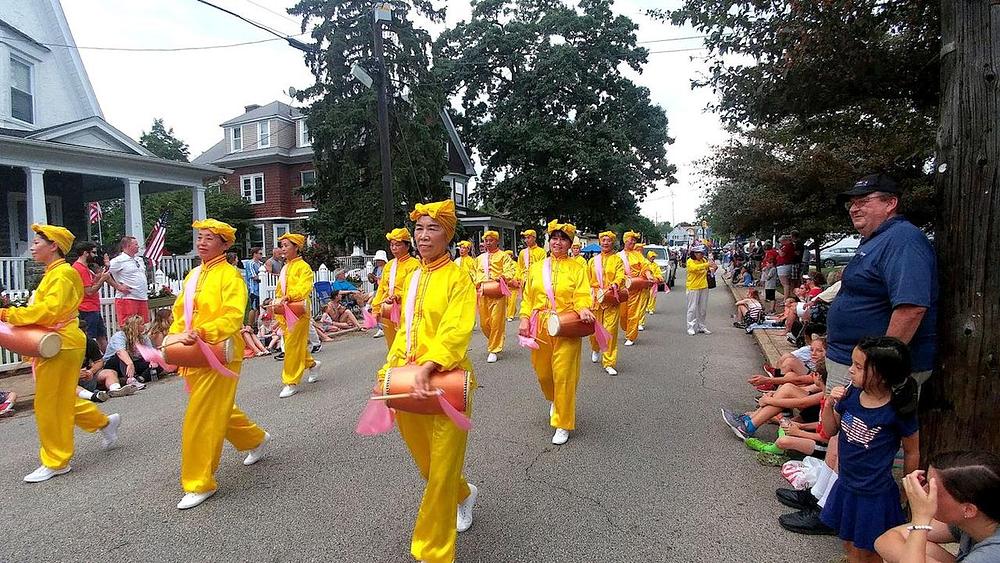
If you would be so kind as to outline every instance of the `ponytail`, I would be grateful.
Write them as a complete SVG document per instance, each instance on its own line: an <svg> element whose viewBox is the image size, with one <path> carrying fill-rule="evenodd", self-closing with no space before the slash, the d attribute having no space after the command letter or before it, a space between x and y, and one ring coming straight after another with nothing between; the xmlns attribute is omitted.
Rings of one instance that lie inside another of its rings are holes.
<svg viewBox="0 0 1000 563"><path fill-rule="evenodd" d="M897 338L884 336L865 338L858 344L858 348L865 356L863 389L887 388L891 394L890 404L900 417L913 417L917 410L917 400L918 384L911 376L911 360L908 346Z"/></svg>
<svg viewBox="0 0 1000 563"><path fill-rule="evenodd" d="M911 417L916 415L918 403L918 384L913 377L907 376L903 382L891 388L891 398L890 403L896 412L901 417Z"/></svg>

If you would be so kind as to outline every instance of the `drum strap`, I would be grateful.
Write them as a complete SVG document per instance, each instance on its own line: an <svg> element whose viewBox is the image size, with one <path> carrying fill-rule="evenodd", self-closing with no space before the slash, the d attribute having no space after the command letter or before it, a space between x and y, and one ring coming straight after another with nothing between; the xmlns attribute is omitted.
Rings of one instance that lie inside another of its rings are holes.
<svg viewBox="0 0 1000 563"><path fill-rule="evenodd" d="M184 318L186 331L191 332L193 325L194 303L194 296L197 291L197 283L200 277L201 271L201 265L191 271L184 287ZM196 340L196 343L212 369L224 376L228 377L237 378L238 374L232 371L221 362L212 350L211 347L198 336Z"/></svg>
<svg viewBox="0 0 1000 563"><path fill-rule="evenodd" d="M603 257L600 253L595 256L595 262L594 266L595 274L597 278L599 285L600 289L605 289L604 279L603 264Z"/></svg>
<svg viewBox="0 0 1000 563"><path fill-rule="evenodd" d="M552 274L552 258L546 258L542 268L543 283L549 302L551 311L554 313L556 310L556 301L554 293Z"/></svg>
<svg viewBox="0 0 1000 563"><path fill-rule="evenodd" d="M408 289L405 306L406 324L406 357L408 362L412 360L411 356L413 335L413 321L415 312L416 298L418 290L418 284L421 273L421 268L417 268L411 277Z"/></svg>
<svg viewBox="0 0 1000 563"><path fill-rule="evenodd" d="M490 252L485 252L481 255L480 260L483 270L484 275L486 280L488 280L490 276L490 268L489 264Z"/></svg>
<svg viewBox="0 0 1000 563"><path fill-rule="evenodd" d="M626 277L631 275L630 270L630 264L628 259L628 255L626 250L622 250L619 254L624 264L625 273Z"/></svg>

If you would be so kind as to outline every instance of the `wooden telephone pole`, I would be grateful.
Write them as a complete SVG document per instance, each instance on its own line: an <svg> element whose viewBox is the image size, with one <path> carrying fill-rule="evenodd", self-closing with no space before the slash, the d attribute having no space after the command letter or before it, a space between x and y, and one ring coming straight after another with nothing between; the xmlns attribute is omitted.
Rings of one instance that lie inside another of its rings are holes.
<svg viewBox="0 0 1000 563"><path fill-rule="evenodd" d="M942 0L942 38L941 61L942 98L936 169L939 204L935 242L938 253L940 292L938 319L938 361L932 378L924 385L921 401L921 451L924 463L936 453L956 449L982 450L1000 453L1000 83L1000 0Z"/></svg>

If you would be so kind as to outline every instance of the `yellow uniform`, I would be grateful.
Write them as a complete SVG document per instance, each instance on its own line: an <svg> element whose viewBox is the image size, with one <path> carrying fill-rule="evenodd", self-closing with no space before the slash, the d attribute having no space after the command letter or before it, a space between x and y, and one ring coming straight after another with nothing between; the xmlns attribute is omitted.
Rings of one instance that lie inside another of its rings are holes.
<svg viewBox="0 0 1000 563"><path fill-rule="evenodd" d="M502 351L505 341L505 321L506 305L508 297L489 297L481 295L478 302L480 321L483 332L487 339L488 351L495 354ZM504 279L508 282L516 278L516 265L507 254L499 250L492 253L486 252L478 257L475 282L477 286L486 281Z"/></svg>
<svg viewBox="0 0 1000 563"><path fill-rule="evenodd" d="M93 403L76 396L76 388L86 346L86 338L78 323L78 308L84 295L83 283L79 273L62 259L58 259L48 266L28 306L0 310L0 318L14 326L35 325L50 327L62 337L62 347L59 353L50 358L39 358L34 361L35 384L34 411L40 445L40 461L48 469L59 470L67 466L74 453L74 424L87 432L92 433L108 425L108 418Z"/></svg>
<svg viewBox="0 0 1000 563"><path fill-rule="evenodd" d="M603 305L596 303L596 294L599 289L608 289L615 284L622 289L624 282L624 265L617 253L606 254L602 253L591 258L588 268L590 284L595 298L595 304L593 311L597 321L601 323L611 336L608 348L602 355L602 368L610 367L615 368L617 364L619 320L620 313L618 305ZM596 353L599 349L595 336L590 336L591 351ZM600 275L598 275L598 266L600 266Z"/></svg>
<svg viewBox="0 0 1000 563"><path fill-rule="evenodd" d="M398 336L390 347L385 365L379 372L380 386L387 369L411 363L420 364L433 361L445 371L460 367L471 372L474 368L467 355L475 318L476 292L467 274L451 261L446 254L433 262L420 264L420 276L416 282L413 320L408 327L405 302L412 276L405 283L403 315ZM470 495L470 489L462 474L468 433L459 428L445 415L426 415L397 411L396 418L399 430L426 484L411 541L411 553L414 558L432 563L452 562L455 556L457 506ZM409 359L407 355L407 331L412 329ZM474 378L468 395L470 405L475 385ZM471 407L464 413L471 416Z"/></svg>
<svg viewBox="0 0 1000 563"><path fill-rule="evenodd" d="M306 314L296 322L292 330L288 330L284 316L280 308L275 310L275 316L283 332L285 354L282 375L283 385L295 385L299 384L306 369L316 364L308 350L308 337L310 322L310 306L308 298L312 292L314 277L311 267L298 255L281 268L285 278L284 286L280 281L275 289L275 298L285 298L289 301L304 301Z"/></svg>
<svg viewBox="0 0 1000 563"><path fill-rule="evenodd" d="M470 256L460 256L453 261L459 268L470 276L470 280L476 278L476 272L478 265L476 259Z"/></svg>
<svg viewBox="0 0 1000 563"><path fill-rule="evenodd" d="M588 264L587 260L581 255L576 255L572 257L573 260L579 263L582 267L587 268Z"/></svg>
<svg viewBox="0 0 1000 563"><path fill-rule="evenodd" d="M626 339L635 342L638 337L638 328L644 317L649 294L647 291L630 291L627 302L620 306L620 326L625 333ZM626 266L626 277L643 277L650 269L649 262L640 252L623 250L617 254Z"/></svg>
<svg viewBox="0 0 1000 563"><path fill-rule="evenodd" d="M531 361L545 398L554 404L549 425L566 430L575 430L575 413L576 391L580 373L580 358L582 339L578 337L550 337L546 330L548 319L553 309L544 284L544 268L551 263L551 280L555 303L555 312L576 311L590 308L592 301L587 271L571 258L552 258L533 265L528 275L520 314L521 318L530 318L534 311L538 311L538 350L532 350Z"/></svg>
<svg viewBox="0 0 1000 563"><path fill-rule="evenodd" d="M381 316L384 301L391 296L395 296L402 302L406 284L414 270L419 267L419 260L406 254L402 259L395 258L384 266L383 273L373 299L373 314L380 319L384 334L387 347L391 347L398 328L390 319Z"/></svg>
<svg viewBox="0 0 1000 563"><path fill-rule="evenodd" d="M711 264L707 259L697 260L689 257L686 263L686 296L688 305L687 312L687 324L688 334L694 334L708 331L705 322L707 313L708 287L708 281L707 277L711 268Z"/></svg>
<svg viewBox="0 0 1000 563"><path fill-rule="evenodd" d="M661 268L653 260L649 260L650 267L650 271L657 284L664 282L664 277ZM649 289L649 296L646 311L649 315L655 312L656 304L656 292L657 286L655 285Z"/></svg>
<svg viewBox="0 0 1000 563"><path fill-rule="evenodd" d="M220 374L210 367L198 368L181 367L179 373L185 378L190 394L182 431L181 458L181 483L185 493L204 493L216 489L214 474L220 461L224 438L238 450L243 451L256 449L264 440L265 433L234 404L238 379ZM233 361L226 366L237 375L240 371L243 357L244 341L238 334L243 325L243 316L248 290L241 274L220 255L201 266L196 285L191 328L199 333L204 342L212 344L231 339L233 347ZM171 334L185 332L184 304L185 297L183 289L173 305L173 322L169 330ZM193 271L185 279L185 287Z"/></svg>
<svg viewBox="0 0 1000 563"><path fill-rule="evenodd" d="M508 306L508 318L514 317L518 309L514 306L518 297L523 303L523 286L532 265L545 259L546 253L545 248L536 245L522 249L518 255L517 266L517 278L520 282L521 286L516 291L512 291Z"/></svg>

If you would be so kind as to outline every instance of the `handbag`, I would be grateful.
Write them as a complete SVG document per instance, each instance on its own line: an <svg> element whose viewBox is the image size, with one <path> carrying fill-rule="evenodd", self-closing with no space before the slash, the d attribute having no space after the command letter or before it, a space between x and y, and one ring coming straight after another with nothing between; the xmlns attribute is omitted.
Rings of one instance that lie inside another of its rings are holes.
<svg viewBox="0 0 1000 563"><path fill-rule="evenodd" d="M707 275L707 283L708 289L712 289L716 287L716 278L714 273L710 272Z"/></svg>

